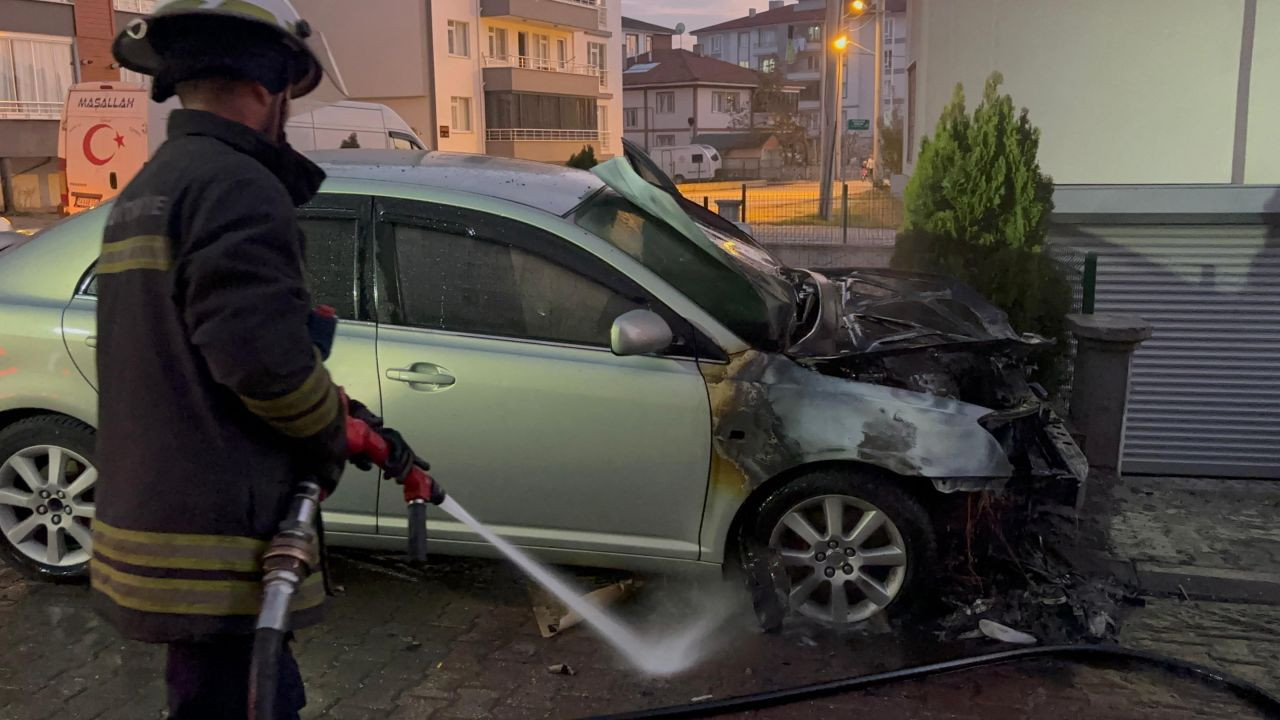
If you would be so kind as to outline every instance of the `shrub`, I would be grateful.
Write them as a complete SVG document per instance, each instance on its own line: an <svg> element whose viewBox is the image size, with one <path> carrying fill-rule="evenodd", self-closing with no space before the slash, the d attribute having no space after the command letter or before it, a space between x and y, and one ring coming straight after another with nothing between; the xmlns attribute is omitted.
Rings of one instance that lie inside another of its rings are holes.
<svg viewBox="0 0 1280 720"><path fill-rule="evenodd" d="M924 138L915 171L904 192L904 227L891 262L894 268L946 273L966 282L1006 312L1016 331L1033 332L1058 341L1053 349L1036 357L1037 379L1052 389L1060 384L1067 342L1065 315L1071 308L1071 286L1045 249L1053 192L1052 180L1040 170L1037 155L1040 133L1031 123L1026 108L1015 114L1011 96L998 92L1003 77L997 72L988 77L980 104L968 115L962 86L957 85L951 102L943 109L933 138Z"/></svg>
<svg viewBox="0 0 1280 720"><path fill-rule="evenodd" d="M566 164L570 167L585 170L589 170L597 165L598 163L593 146L587 145L580 151L572 155Z"/></svg>

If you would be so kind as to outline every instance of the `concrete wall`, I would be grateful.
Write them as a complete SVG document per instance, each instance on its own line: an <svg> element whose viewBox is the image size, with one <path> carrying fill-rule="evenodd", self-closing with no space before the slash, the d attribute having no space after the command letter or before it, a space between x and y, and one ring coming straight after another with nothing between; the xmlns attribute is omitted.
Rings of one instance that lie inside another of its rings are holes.
<svg viewBox="0 0 1280 720"><path fill-rule="evenodd" d="M450 127L450 137L444 139L433 132L435 147L440 150L477 153L484 153L484 107L481 74L478 70L480 53L480 25L478 0L431 0L432 16L430 26L435 87L435 112L438 126L452 125L451 98L455 96L472 98L472 131L462 132ZM470 58L461 58L450 55L448 51L448 19L469 22Z"/></svg>
<svg viewBox="0 0 1280 720"><path fill-rule="evenodd" d="M385 104L397 111L429 146L434 146L436 129L435 106L425 100L434 96L426 31L430 21L427 15L428 0L379 0L379 12L352 12L347 3L312 2L307 5L306 11L317 27L325 28L325 36L352 98Z"/></svg>
<svg viewBox="0 0 1280 720"><path fill-rule="evenodd" d="M916 63L915 144L931 130L957 82L963 83L970 109L980 96L983 82L990 71L1001 70L1016 105L1029 107L1032 120L1042 129L1041 164L1057 183L1230 183L1236 140L1237 90L1245 0L1219 0L1209 5L1197 0L1077 0L1068 4L1053 0L968 0L963 3L910 0L908 10L910 26L909 58ZM1280 122L1280 97L1273 91L1280 79L1280 0L1256 0L1258 6L1250 99L1246 173L1248 182L1280 182L1280 148L1267 137Z"/></svg>
<svg viewBox="0 0 1280 720"><path fill-rule="evenodd" d="M1248 184L1280 183L1280 142L1275 141L1275 133L1280 127L1280 31L1280 0L1260 0L1257 9L1249 101L1247 151L1244 182Z"/></svg>

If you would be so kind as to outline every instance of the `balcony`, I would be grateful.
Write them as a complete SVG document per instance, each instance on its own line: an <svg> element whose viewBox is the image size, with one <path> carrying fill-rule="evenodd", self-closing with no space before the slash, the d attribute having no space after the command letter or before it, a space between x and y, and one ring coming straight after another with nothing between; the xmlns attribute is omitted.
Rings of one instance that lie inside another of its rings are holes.
<svg viewBox="0 0 1280 720"><path fill-rule="evenodd" d="M598 130L510 128L505 129L491 128L486 131L486 153L493 155L563 164L571 154L578 152L585 145L593 145L598 152L609 150L609 134Z"/></svg>
<svg viewBox="0 0 1280 720"><path fill-rule="evenodd" d="M4 100L0 100L0 119L17 120L60 120L63 103L59 102Z"/></svg>
<svg viewBox="0 0 1280 720"><path fill-rule="evenodd" d="M602 20L599 3L595 0L480 0L481 17L507 17L533 23L599 32Z"/></svg>
<svg viewBox="0 0 1280 720"><path fill-rule="evenodd" d="M484 82L486 91L504 91L527 92L596 97L599 93L605 77L603 71L590 65L557 61L552 59L509 55L505 56L486 56L482 57Z"/></svg>

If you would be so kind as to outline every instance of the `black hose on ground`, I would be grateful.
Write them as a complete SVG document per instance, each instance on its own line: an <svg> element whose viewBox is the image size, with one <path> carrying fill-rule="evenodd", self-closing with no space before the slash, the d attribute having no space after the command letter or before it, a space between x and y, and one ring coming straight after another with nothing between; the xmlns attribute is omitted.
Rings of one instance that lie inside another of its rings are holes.
<svg viewBox="0 0 1280 720"><path fill-rule="evenodd" d="M1067 660L1095 665L1119 661L1140 663L1185 677L1189 676L1206 683L1227 688L1241 699L1262 711L1265 717L1280 719L1280 699L1253 683L1213 668L1147 651L1101 645L1059 645L1016 649L815 684L723 699L601 716L595 720L636 720L654 718L701 718L753 711L796 702L808 701L843 693L867 689L896 682L1026 660L1051 659Z"/></svg>
<svg viewBox="0 0 1280 720"><path fill-rule="evenodd" d="M250 720L276 720L276 704L278 697L278 665L283 649L283 645L286 632L269 628L258 628L255 632L249 682L249 703L248 716Z"/></svg>

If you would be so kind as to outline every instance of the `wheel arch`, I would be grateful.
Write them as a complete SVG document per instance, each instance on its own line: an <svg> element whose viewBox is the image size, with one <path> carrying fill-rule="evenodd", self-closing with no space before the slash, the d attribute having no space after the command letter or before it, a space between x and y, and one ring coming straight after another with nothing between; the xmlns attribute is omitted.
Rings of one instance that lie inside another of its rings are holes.
<svg viewBox="0 0 1280 720"><path fill-rule="evenodd" d="M728 568L736 564L740 550L740 534L743 527L753 520L762 502L780 487L798 478L820 472L854 473L897 485L928 509L931 503L939 494L929 478L904 476L878 465L856 460L836 459L812 461L792 467L777 474L753 488L739 506L727 528L727 535L723 540L724 553L723 566Z"/></svg>
<svg viewBox="0 0 1280 720"><path fill-rule="evenodd" d="M90 428L96 433L97 429L94 423L87 418L68 412L45 408L35 408L25 407L23 408L13 408L5 410L0 410L0 431L18 422L31 418L44 416L57 417L64 417L84 424Z"/></svg>

